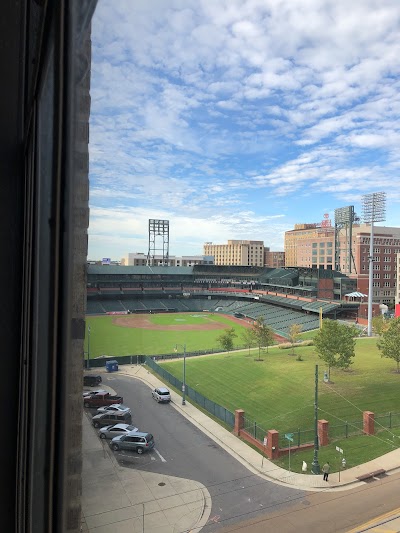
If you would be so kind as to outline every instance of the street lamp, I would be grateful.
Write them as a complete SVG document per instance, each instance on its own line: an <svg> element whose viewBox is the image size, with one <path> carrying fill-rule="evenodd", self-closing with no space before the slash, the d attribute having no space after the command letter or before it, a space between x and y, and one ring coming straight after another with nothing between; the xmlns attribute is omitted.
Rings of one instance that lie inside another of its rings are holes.
<svg viewBox="0 0 400 533"><path fill-rule="evenodd" d="M379 192L364 195L362 196L363 206L363 216L364 222L370 224L370 236L369 261L369 277L368 300L368 319L367 336L372 337L372 311L373 289L373 265L374 255L373 257L374 250L373 246L374 232L374 222L381 222L385 220L386 208L386 192Z"/></svg>
<svg viewBox="0 0 400 533"><path fill-rule="evenodd" d="M91 368L90 367L90 334L91 328L89 324L88 327L88 341L87 358L87 369Z"/></svg>
<svg viewBox="0 0 400 533"><path fill-rule="evenodd" d="M314 411L314 454L312 463L311 470L313 474L320 474L320 466L318 460L319 443L318 430L318 365L315 365L315 388Z"/></svg>
<svg viewBox="0 0 400 533"><path fill-rule="evenodd" d="M186 344L176 344L175 347L174 351L177 353L179 345L183 350L183 375L182 394L182 405L186 405L185 395L186 397Z"/></svg>

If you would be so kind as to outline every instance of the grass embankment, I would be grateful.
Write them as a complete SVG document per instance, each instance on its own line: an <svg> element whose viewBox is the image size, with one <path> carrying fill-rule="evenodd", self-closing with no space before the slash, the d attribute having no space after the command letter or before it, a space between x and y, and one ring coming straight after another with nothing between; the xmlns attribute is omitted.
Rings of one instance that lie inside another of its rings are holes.
<svg viewBox="0 0 400 533"><path fill-rule="evenodd" d="M393 361L381 358L374 339L358 339L356 345L356 355L349 371L332 370L330 384L323 383L323 372L325 365L316 355L312 346L295 348L295 356L290 355L291 350L281 350L274 346L262 355L263 361L257 361L255 353L242 352L187 360L186 369L186 379L188 384L210 399L233 411L238 408L244 409L247 416L265 430L275 429L283 433L313 429L315 365L319 364L319 419L327 419L334 434L333 426L343 425L346 421L351 423L357 419L362 421L362 411L369 410L379 414L390 412L400 412L400 375L394 372L396 365ZM320 453L323 460L331 460L333 465L338 454L335 450L336 445L346 450L346 458L349 466L369 460L397 447L397 437L386 431L371 437L362 436L339 440L329 447L322 448ZM304 456L309 464L312 451L296 453L292 458L292 469L300 468ZM182 377L182 362L165 362L162 366L178 377ZM281 465L287 465L288 458L282 458ZM295 360L300 353L304 361Z"/></svg>

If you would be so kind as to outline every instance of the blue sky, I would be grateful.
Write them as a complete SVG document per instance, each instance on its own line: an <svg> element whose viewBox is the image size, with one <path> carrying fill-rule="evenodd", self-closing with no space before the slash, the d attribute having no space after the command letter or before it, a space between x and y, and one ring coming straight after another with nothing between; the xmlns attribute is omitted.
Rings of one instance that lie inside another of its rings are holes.
<svg viewBox="0 0 400 533"><path fill-rule="evenodd" d="M170 220L170 255L201 255L203 242L225 243L229 239L262 239L272 250L283 250L284 232L301 222L319 222L327 212L333 221L335 208L352 205L361 216L361 195L382 190L388 192L386 226L400 226L399 204L400 198L400 5L398 0L106 0L99 0L92 24L92 61L90 139L90 205L89 258L120 258L131 252L148 252L148 218Z"/></svg>

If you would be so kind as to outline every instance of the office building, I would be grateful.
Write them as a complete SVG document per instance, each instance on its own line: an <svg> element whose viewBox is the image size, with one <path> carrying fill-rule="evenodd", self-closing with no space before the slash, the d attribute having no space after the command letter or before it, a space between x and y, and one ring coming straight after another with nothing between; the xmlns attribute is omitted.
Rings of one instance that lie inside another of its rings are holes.
<svg viewBox="0 0 400 533"><path fill-rule="evenodd" d="M203 251L204 255L213 256L215 265L226 265L249 266L264 266L264 241L242 240L228 240L228 244L214 244L211 242L207 242L204 244Z"/></svg>
<svg viewBox="0 0 400 533"><path fill-rule="evenodd" d="M265 246L264 253L264 265L265 267L276 268L284 268L285 266L285 252L281 251L270 251L270 249L266 247Z"/></svg>
<svg viewBox="0 0 400 533"><path fill-rule="evenodd" d="M304 267L322 269L335 270L335 228L329 225L307 224L296 224L294 229L285 233L285 267ZM381 304L394 305L398 277L397 272L397 258L396 254L400 252L400 228L390 227L374 227L373 302ZM349 235L344 231L340 231L336 240L336 246L340 247L341 253L336 256L336 269L357 281L357 290L364 294L368 294L370 224L354 224L352 228L351 241Z"/></svg>
<svg viewBox="0 0 400 533"><path fill-rule="evenodd" d="M214 258L211 256L173 256L169 255L168 264L164 266L183 266L206 265L210 265L214 264ZM121 265L130 266L144 266L148 265L148 258L147 254L141 253L129 253L127 257L121 260ZM163 266L163 259L163 255L155 255L150 266Z"/></svg>

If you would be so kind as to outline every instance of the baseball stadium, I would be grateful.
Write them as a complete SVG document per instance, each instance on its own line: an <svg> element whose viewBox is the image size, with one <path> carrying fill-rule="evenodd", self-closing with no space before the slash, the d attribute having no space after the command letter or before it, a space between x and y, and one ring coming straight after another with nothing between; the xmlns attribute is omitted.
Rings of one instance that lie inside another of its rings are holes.
<svg viewBox="0 0 400 533"><path fill-rule="evenodd" d="M211 349L216 346L216 338L226 327L235 327L237 334L260 316L273 331L277 342L285 340L292 324L299 324L303 333L318 328L320 317L353 319L357 314L360 303L346 301L345 295L354 291L354 281L339 272L313 269L197 265L190 267L172 267L88 265L87 280L87 312L89 325L102 324L91 344L91 357L97 357L103 354L124 355L144 354L148 355L169 353L175 342L182 342L182 333L189 350Z"/></svg>

